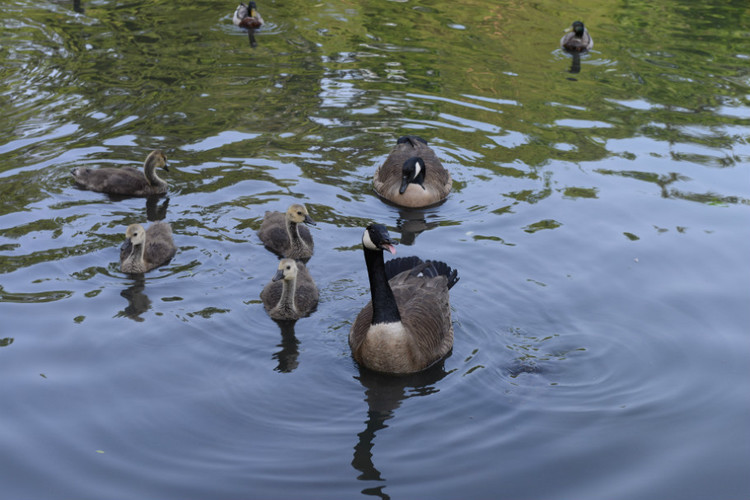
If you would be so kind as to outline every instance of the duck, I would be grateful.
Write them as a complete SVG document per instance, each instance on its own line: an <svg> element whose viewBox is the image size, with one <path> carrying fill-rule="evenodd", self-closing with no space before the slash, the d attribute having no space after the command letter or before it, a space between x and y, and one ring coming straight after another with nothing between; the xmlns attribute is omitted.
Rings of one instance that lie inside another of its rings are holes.
<svg viewBox="0 0 750 500"><path fill-rule="evenodd" d="M563 49L569 52L585 52L593 48L593 40L585 27L583 22L579 21L572 22L572 31L567 32L560 40L560 44Z"/></svg>
<svg viewBox="0 0 750 500"><path fill-rule="evenodd" d="M86 189L94 191L117 195L136 196L147 196L163 194L167 192L167 183L158 177L155 171L158 166L168 172L167 158L162 150L153 150L146 158L142 171L130 166L118 168L107 167L96 169L92 169L85 167L77 167L70 171L76 183Z"/></svg>
<svg viewBox="0 0 750 500"><path fill-rule="evenodd" d="M314 244L312 236L308 228L299 224L316 225L303 204L292 204L284 213L276 211L266 212L258 233L260 239L268 249L284 258L308 260L312 255L314 250Z"/></svg>
<svg viewBox="0 0 750 500"><path fill-rule="evenodd" d="M143 226L139 224L130 224L126 230L126 240L120 247L120 268L122 272L132 274L139 274L147 272L168 262L173 258L177 250L173 240L171 226L167 223L158 221L151 224L148 230L144 230Z"/></svg>
<svg viewBox="0 0 750 500"><path fill-rule="evenodd" d="M436 204L444 200L450 192L452 187L452 179L449 171L445 169L433 150L429 147L427 141L420 137L408 134L397 139L397 143L384 162L375 172L373 179L373 188L379 196L399 206L413 208L424 207Z"/></svg>
<svg viewBox="0 0 750 500"><path fill-rule="evenodd" d="M260 295L266 311L273 320L296 320L313 312L318 304L319 294L318 290L304 263L293 259L285 258L279 261L277 271L269 283L265 286Z"/></svg>
<svg viewBox="0 0 750 500"><path fill-rule="evenodd" d="M355 361L368 369L387 374L401 375L419 372L426 369L442 359L451 351L454 338L449 300L449 290L459 281L458 272L443 262L430 260L424 261L416 256L394 259L385 264L383 255L385 250L395 255L394 243L384 225L374 223L367 226L363 234L362 245L370 284L371 300L358 314L349 332L349 344Z"/></svg>
<svg viewBox="0 0 750 500"><path fill-rule="evenodd" d="M257 5L254 1L250 1L247 6L242 2L236 9L233 15L233 23L237 26L249 29L258 29L265 23L257 9Z"/></svg>

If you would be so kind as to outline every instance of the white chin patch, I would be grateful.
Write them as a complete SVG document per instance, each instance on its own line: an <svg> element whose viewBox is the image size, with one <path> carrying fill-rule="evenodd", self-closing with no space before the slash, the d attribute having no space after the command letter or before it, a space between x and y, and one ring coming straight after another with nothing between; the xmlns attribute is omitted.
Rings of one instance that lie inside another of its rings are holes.
<svg viewBox="0 0 750 500"><path fill-rule="evenodd" d="M422 167L421 162L417 161L415 164L415 172L413 178L414 179L416 179L419 175L422 169Z"/></svg>
<svg viewBox="0 0 750 500"><path fill-rule="evenodd" d="M362 240L364 247L370 250L378 250L378 248L372 241L368 230L366 229L363 236Z"/></svg>

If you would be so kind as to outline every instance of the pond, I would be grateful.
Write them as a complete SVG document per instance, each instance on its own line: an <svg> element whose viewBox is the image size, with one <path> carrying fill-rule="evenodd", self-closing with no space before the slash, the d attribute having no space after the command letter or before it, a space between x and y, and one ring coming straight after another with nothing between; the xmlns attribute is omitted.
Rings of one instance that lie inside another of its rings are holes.
<svg viewBox="0 0 750 500"><path fill-rule="evenodd" d="M648 1L561 2L406 0L402 1L258 2L266 24L254 34L255 42L230 22L236 3L211 1L115 0L34 2L17 0L4 6L0 55L0 402L0 474L6 498L43 499L429 498L434 499L733 499L750 497L750 233L750 9L746 2ZM412 377L387 377L359 369L347 344L349 327L370 296L360 237L370 221L382 222L400 242L396 255L440 259L459 271L460 280L450 293L455 342L444 362ZM256 237L264 213L304 202L314 220L315 251L308 267L321 292L314 314L289 325L269 319L258 296L279 263ZM453 190L444 204L408 211L383 202L372 190L372 174L404 133L424 137L454 176ZM75 167L138 166L153 149L163 149L169 160L167 197L115 198L75 187L69 171ZM127 225L161 219L171 223L178 251L170 263L139 277L119 272L119 250ZM596 44L577 61L558 48L563 31L577 18L585 22Z"/></svg>

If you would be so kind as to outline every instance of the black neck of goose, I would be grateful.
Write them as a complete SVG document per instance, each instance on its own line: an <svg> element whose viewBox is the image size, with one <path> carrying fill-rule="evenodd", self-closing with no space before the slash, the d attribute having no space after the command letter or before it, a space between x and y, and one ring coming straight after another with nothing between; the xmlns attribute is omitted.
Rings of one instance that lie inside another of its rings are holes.
<svg viewBox="0 0 750 500"><path fill-rule="evenodd" d="M398 309L395 297L388 282L385 271L383 252L382 250L370 250L365 247L364 251L370 285L373 312L371 324L400 322L401 318Z"/></svg>

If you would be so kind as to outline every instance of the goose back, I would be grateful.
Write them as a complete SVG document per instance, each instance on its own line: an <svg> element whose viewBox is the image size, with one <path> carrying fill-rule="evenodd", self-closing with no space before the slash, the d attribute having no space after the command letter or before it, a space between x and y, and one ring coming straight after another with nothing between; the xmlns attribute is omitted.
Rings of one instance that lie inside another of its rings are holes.
<svg viewBox="0 0 750 500"><path fill-rule="evenodd" d="M86 189L94 191L117 195L134 196L146 196L164 194L167 190L167 183L156 175L155 168L161 167L168 171L166 157L163 152L157 150L149 154L144 164L143 171L129 166L117 168L108 167L96 169L92 169L85 167L77 167L70 171L76 183Z"/></svg>
<svg viewBox="0 0 750 500"><path fill-rule="evenodd" d="M308 259L312 256L314 249L314 244L312 236L308 228L301 223L314 224L305 207L299 204L290 206L287 212L270 211L266 212L258 233L259 238L269 250L285 258L300 259Z"/></svg>
<svg viewBox="0 0 750 500"><path fill-rule="evenodd" d="M373 178L373 186L378 195L395 204L407 207L424 207L438 203L446 198L452 189L452 179L449 171L444 167L434 151L430 148L425 140L417 136L404 136L398 139L397 143L384 162L376 171Z"/></svg>
<svg viewBox="0 0 750 500"><path fill-rule="evenodd" d="M176 253L177 249L174 243L170 224L162 222L153 222L146 232L140 224L131 224L126 231L126 240L120 248L121 271L134 274L147 272L170 261Z"/></svg>
<svg viewBox="0 0 750 500"><path fill-rule="evenodd" d="M290 259L283 259L279 264L279 270L272 280L263 289L260 296L265 309L271 318L277 320L295 320L311 314L317 306L319 298L319 292L311 275L303 262ZM296 269L296 276L292 279L285 279L283 269L288 265L294 265ZM288 291L294 298L293 302L289 301L292 305L282 303L284 287L288 287Z"/></svg>

